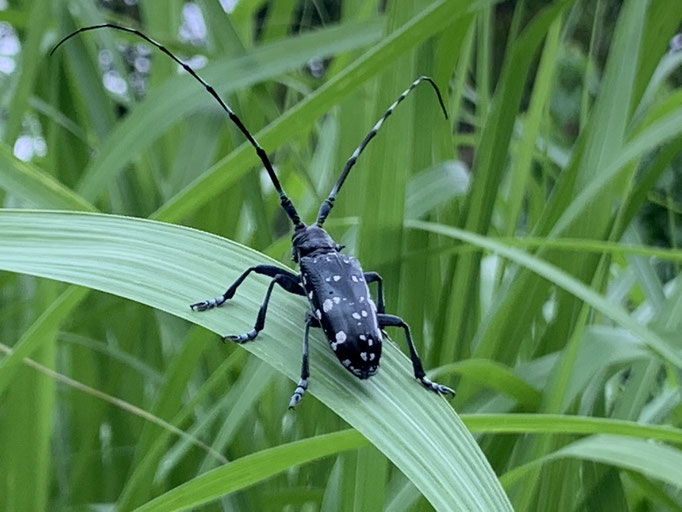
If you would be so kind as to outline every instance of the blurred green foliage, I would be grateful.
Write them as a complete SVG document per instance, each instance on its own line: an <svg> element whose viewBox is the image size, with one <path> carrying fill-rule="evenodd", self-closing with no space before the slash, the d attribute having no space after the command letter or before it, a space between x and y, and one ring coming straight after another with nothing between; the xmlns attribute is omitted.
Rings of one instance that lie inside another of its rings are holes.
<svg viewBox="0 0 682 512"><path fill-rule="evenodd" d="M0 510L170 510L187 507L204 510L502 510L510 504L517 510L682 510L682 394L682 249L682 123L681 52L669 50L669 41L681 29L682 3L665 0L497 0L182 1L0 0L0 426ZM272 259L290 267L290 225L253 149L210 96L165 56L132 36L105 30L81 34L48 58L51 47L72 29L108 21L138 27L197 68L242 119L269 154L284 186L304 218L310 222L352 152L383 112L418 75L431 75L444 92L450 120L444 121L429 89L419 88L397 108L353 168L326 226L334 238L384 278L388 310L408 320L429 374L459 391L450 405L420 388L409 375L409 365L389 341L380 375L363 384L338 366L319 333L314 336L310 391L294 413L285 411L298 371L305 302L276 291L263 335L248 347L220 343L217 334L244 330L253 323L267 281L249 278L230 305L197 316L187 304L222 292L247 265Z"/></svg>

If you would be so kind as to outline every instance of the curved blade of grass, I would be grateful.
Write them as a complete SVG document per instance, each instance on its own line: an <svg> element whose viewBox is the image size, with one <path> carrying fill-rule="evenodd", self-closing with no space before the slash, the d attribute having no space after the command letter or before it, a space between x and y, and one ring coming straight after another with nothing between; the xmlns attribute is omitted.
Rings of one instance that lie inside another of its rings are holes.
<svg viewBox="0 0 682 512"><path fill-rule="evenodd" d="M95 207L46 173L41 171L33 165L22 161L15 157L7 145L0 143L0 187L35 207L61 209L92 211L96 211Z"/></svg>
<svg viewBox="0 0 682 512"><path fill-rule="evenodd" d="M136 509L136 512L164 512L188 509L219 498L224 495L241 489L270 477L291 467L323 457L364 446L367 441L356 430L344 430L277 446L241 458L219 468L215 469L179 486Z"/></svg>
<svg viewBox="0 0 682 512"><path fill-rule="evenodd" d="M589 186L583 187L580 191L566 208L551 230L550 235L556 236L562 233L588 209L592 201L610 184L622 178L621 174L628 171L628 164L646 155L646 153L653 150L682 133L682 108L677 108L656 120L631 139L627 143L590 182Z"/></svg>
<svg viewBox="0 0 682 512"><path fill-rule="evenodd" d="M472 432L499 433L576 434L610 434L659 440L678 443L682 443L682 429L660 425L643 424L632 421L604 418L551 414L463 414L459 416Z"/></svg>
<svg viewBox="0 0 682 512"><path fill-rule="evenodd" d="M567 458L572 458L597 462L635 471L670 484L680 488L682 480L682 452L669 446L623 436L609 435L604 434L592 436L572 443L553 453L510 471L501 477L504 485L508 487L515 483L529 471L549 461Z"/></svg>
<svg viewBox="0 0 682 512"><path fill-rule="evenodd" d="M559 268L525 252L505 245L489 238L456 228L435 223L412 220L405 222L407 226L428 231L468 242L477 246L501 255L530 270L576 296L636 335L651 349L662 357L682 369L682 350L672 345L657 334L631 317L625 309L609 300Z"/></svg>
<svg viewBox="0 0 682 512"><path fill-rule="evenodd" d="M540 392L516 374L507 366L492 360L482 359L469 359L447 364L434 369L431 373L434 378L452 373L463 375L488 388L512 397L528 410L534 410L540 405L542 397Z"/></svg>
<svg viewBox="0 0 682 512"><path fill-rule="evenodd" d="M207 233L152 221L97 214L2 210L0 216L0 268L78 284L135 300L186 319L221 334L246 331L251 328L266 290L267 279L256 277L245 280L234 300L223 308L201 313L190 311L188 303L217 295L246 268L258 262L275 263L257 252ZM340 365L320 334L314 333L311 340L311 383L309 391L359 431L394 462L436 508L442 510L510 510L511 506L478 446L445 399L423 389L414 379L408 358L391 343L386 343L381 372L367 382L354 378ZM277 290L269 307L266 327L256 342L245 344L245 348L294 381L299 378L300 351L305 303L304 299ZM295 413L305 415L305 400ZM286 404L282 404L282 414L286 413Z"/></svg>

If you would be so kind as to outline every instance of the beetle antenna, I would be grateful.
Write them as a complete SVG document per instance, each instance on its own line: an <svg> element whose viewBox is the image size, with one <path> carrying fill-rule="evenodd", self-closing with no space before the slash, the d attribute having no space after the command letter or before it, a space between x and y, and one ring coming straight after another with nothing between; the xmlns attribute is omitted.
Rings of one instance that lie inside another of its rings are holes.
<svg viewBox="0 0 682 512"><path fill-rule="evenodd" d="M228 115L230 119L246 137L248 141L255 149L280 197L281 205L295 226L302 224L299 216L293 204L284 191L277 177L267 154L261 147L239 118L217 93L214 88L196 73L190 66L183 62L164 46L147 36L139 30L110 23L102 24L84 27L77 30L66 36L58 42L50 52L50 56L65 42L76 35L88 31L103 28L110 28L130 33L143 39L164 53L183 68L189 74L202 84L209 94L213 96Z"/></svg>
<svg viewBox="0 0 682 512"><path fill-rule="evenodd" d="M425 81L431 84L436 94L445 118L448 119L448 115L440 92L433 79L427 76L420 76L407 88L389 108L366 136L347 161L340 177L327 198L320 207L316 222L317 226L322 226L333 206L336 196L359 156L371 140L377 133L384 122L391 114L396 107L420 82Z"/></svg>

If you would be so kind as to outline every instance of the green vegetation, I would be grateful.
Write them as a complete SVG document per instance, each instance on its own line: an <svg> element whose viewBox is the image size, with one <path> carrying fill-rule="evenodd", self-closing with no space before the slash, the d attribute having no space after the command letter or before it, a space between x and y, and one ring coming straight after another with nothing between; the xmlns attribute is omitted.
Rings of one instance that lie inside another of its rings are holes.
<svg viewBox="0 0 682 512"><path fill-rule="evenodd" d="M0 58L0 510L246 510L360 511L485 510L682 510L682 290L680 237L682 121L681 52L668 52L669 41L680 28L682 3L665 0L573 0L500 2L467 0L241 2L227 15L215 0L174 1L101 9L92 2L0 1L0 41L16 32L21 51ZM217 335L249 330L264 295L268 279L250 276L226 306L206 313L190 312L189 303L220 294L250 264L270 262L290 266L290 226L253 150L209 95L171 61L130 35L104 30L81 34L47 58L52 45L75 28L107 21L136 26L200 69L269 152L282 183L305 220L311 221L352 151L395 98L419 75L431 75L444 92L450 119L444 120L430 88L421 86L399 106L363 154L342 190L325 227L370 269L383 274L388 309L409 321L429 375L459 392L452 402L424 390L412 377L401 331L389 332L379 374L366 382L353 378L336 360L319 331L311 337L311 385L295 412L286 409L299 374L305 300L275 290L263 333L250 345L221 344ZM200 9L206 32L195 28Z"/></svg>

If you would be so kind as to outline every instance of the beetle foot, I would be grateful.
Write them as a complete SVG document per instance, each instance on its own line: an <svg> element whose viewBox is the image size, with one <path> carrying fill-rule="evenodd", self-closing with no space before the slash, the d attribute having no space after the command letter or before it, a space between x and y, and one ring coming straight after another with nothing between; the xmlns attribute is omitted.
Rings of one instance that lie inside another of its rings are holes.
<svg viewBox="0 0 682 512"><path fill-rule="evenodd" d="M244 343L255 339L258 333L254 328L246 333L237 335L229 335L223 336L223 340L228 339L231 341L238 343Z"/></svg>
<svg viewBox="0 0 682 512"><path fill-rule="evenodd" d="M432 381L425 376L418 379L422 384L426 388L437 393L445 395L449 395L450 397L454 397L456 393L454 390L444 385L442 385Z"/></svg>
<svg viewBox="0 0 682 512"><path fill-rule="evenodd" d="M217 307L221 306L227 299L223 296L218 297L198 302L190 305L190 308L194 311L203 311Z"/></svg>
<svg viewBox="0 0 682 512"><path fill-rule="evenodd" d="M294 393L291 398L289 405L289 409L294 409L296 405L300 402L308 386L307 379L300 379Z"/></svg>

